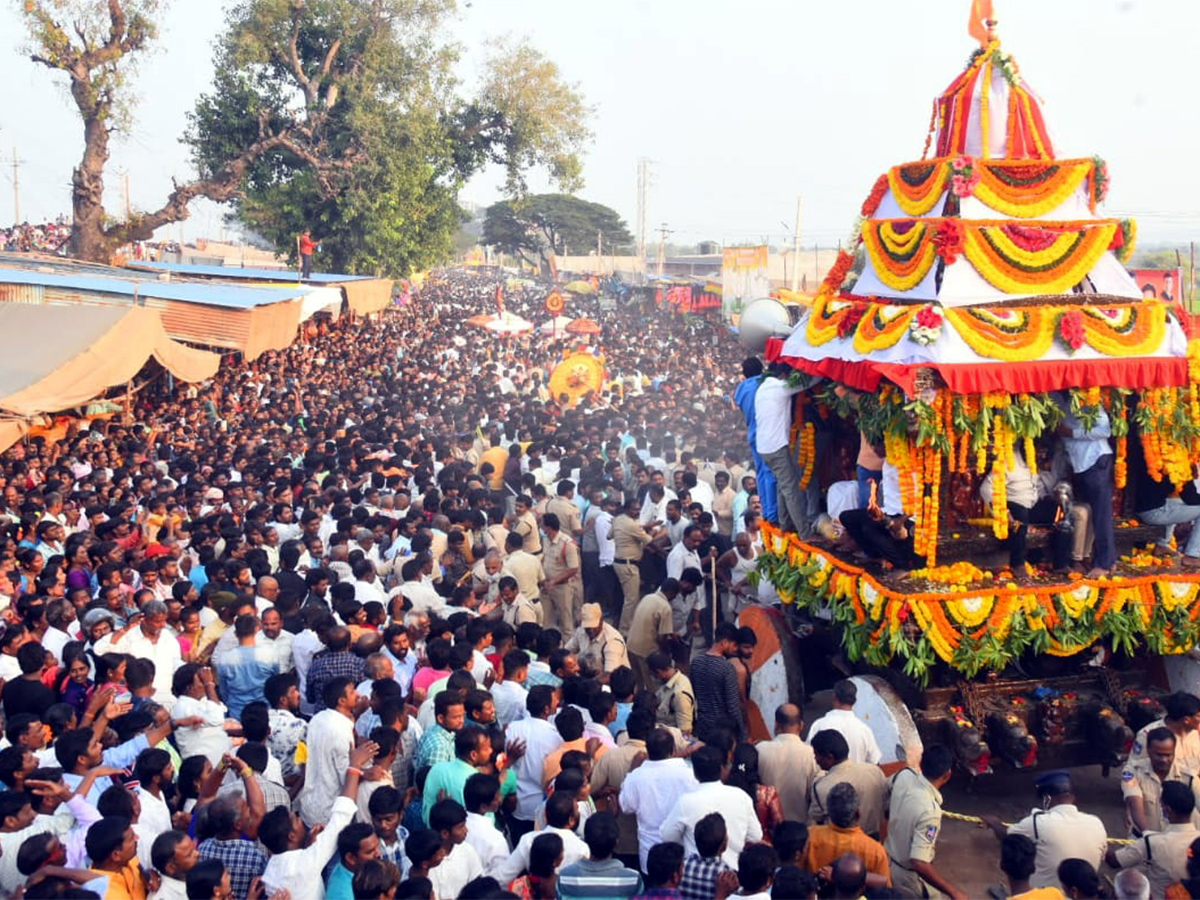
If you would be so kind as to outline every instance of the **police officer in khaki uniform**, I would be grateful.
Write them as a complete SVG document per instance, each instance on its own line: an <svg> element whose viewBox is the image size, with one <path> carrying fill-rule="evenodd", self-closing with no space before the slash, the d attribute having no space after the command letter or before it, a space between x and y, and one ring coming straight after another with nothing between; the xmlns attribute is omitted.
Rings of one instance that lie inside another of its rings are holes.
<svg viewBox="0 0 1200 900"><path fill-rule="evenodd" d="M1042 774L1034 783L1041 805L1013 826L1004 826L997 816L985 815L980 818L1002 841L1006 834L1017 834L1029 838L1036 846L1035 870L1030 879L1032 888L1061 888L1057 873L1059 863L1068 858L1083 859L1098 870L1107 848L1107 834L1103 823L1097 816L1081 812L1076 805L1070 775L1063 770Z"/></svg>
<svg viewBox="0 0 1200 900"><path fill-rule="evenodd" d="M1162 726L1149 732L1146 737L1147 755L1145 759L1130 759L1122 773L1122 792L1126 809L1126 820L1130 835L1136 838L1148 831L1163 831L1165 826L1161 801L1163 784L1170 781L1183 782L1197 797L1200 790L1200 780L1195 772L1188 770L1176 756L1176 737L1170 729Z"/></svg>
<svg viewBox="0 0 1200 900"><path fill-rule="evenodd" d="M1151 896L1164 897L1168 886L1188 877L1187 866L1191 843L1200 837L1200 832L1191 820L1197 804L1191 790L1184 783L1167 781L1162 787L1161 801L1168 823L1162 832L1152 832L1128 845L1107 850L1106 861L1114 868L1138 867L1151 883Z"/></svg>
<svg viewBox="0 0 1200 900"><path fill-rule="evenodd" d="M546 507L546 512L555 514L559 518L561 530L565 533L577 539L582 536L583 530L580 510L573 500L575 493L575 483L568 479L564 479L557 484L557 496L549 500Z"/></svg>
<svg viewBox="0 0 1200 900"><path fill-rule="evenodd" d="M910 768L902 769L891 778L888 812L889 824L885 845L892 867L893 887L898 895L917 898L938 897L944 894L965 900L968 896L944 877L933 865L942 815L940 788L950 779L953 759L949 749L941 745L932 745L925 748L922 756L920 773Z"/></svg>
<svg viewBox="0 0 1200 900"><path fill-rule="evenodd" d="M579 620L579 613L582 603L581 560L578 548L574 540L561 530L559 518L553 513L548 513L542 518L546 536L542 561L545 579L542 591L543 610L547 627L555 627L564 635L573 634Z"/></svg>
<svg viewBox="0 0 1200 900"><path fill-rule="evenodd" d="M619 628L622 634L628 634L636 605L642 596L641 587L640 566L645 547L652 539L651 534L638 520L640 505L635 496L631 496L627 501L622 513L613 520L612 537L614 544L614 560L613 567L621 587L623 599Z"/></svg>
<svg viewBox="0 0 1200 900"><path fill-rule="evenodd" d="M532 511L533 501L528 495L520 495L515 500L515 517L508 523L510 532L522 536L524 550L535 556L542 555L541 539L536 518Z"/></svg>

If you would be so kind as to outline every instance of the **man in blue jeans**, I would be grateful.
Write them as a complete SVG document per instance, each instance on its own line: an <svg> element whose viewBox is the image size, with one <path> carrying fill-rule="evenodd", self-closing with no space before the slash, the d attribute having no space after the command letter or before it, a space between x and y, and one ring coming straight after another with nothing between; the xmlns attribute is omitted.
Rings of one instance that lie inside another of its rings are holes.
<svg viewBox="0 0 1200 900"><path fill-rule="evenodd" d="M1081 421L1071 413L1069 397L1063 392L1056 392L1055 400L1065 415L1057 430L1075 476L1076 488L1080 499L1090 504L1095 538L1092 569L1086 574L1089 579L1108 575L1116 561L1115 538L1113 514L1113 452L1109 442L1111 430L1108 415L1102 407L1097 407L1097 413L1090 429L1086 429Z"/></svg>
<svg viewBox="0 0 1200 900"><path fill-rule="evenodd" d="M747 436L755 469L757 490L761 499L763 519L773 522L778 522L778 513L776 499L777 490L775 476L757 451L756 446L757 421L755 411L755 398L762 380L763 364L757 357L747 357L742 364L744 380L736 389L733 396L734 403L741 411L747 423ZM734 526L736 532L737 522Z"/></svg>

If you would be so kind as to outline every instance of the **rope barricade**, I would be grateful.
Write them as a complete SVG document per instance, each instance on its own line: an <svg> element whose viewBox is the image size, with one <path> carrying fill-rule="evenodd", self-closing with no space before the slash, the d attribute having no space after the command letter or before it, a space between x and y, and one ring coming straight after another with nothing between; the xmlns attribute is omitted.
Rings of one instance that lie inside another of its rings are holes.
<svg viewBox="0 0 1200 900"><path fill-rule="evenodd" d="M980 817L957 813L943 809L942 813L943 817L979 825L985 824ZM1135 841L1132 839L1113 838L1109 837L1107 843L1123 845L1133 844ZM1006 827L1012 827L1013 823L1001 823Z"/></svg>

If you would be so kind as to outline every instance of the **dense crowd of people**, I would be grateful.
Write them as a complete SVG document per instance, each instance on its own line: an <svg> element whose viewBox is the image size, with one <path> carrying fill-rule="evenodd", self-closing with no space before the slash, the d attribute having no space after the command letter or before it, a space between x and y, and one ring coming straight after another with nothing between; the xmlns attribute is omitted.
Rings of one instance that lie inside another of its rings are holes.
<svg viewBox="0 0 1200 900"><path fill-rule="evenodd" d="M579 339L529 335L500 339L463 323L495 308L497 283L453 271L435 276L413 300L370 321L335 322L311 339L222 371L204 386L157 384L138 395L134 425L101 424L53 443L34 439L5 452L0 469L0 702L5 720L0 770L0 891L4 896L121 898L636 897L661 898L963 895L934 862L951 751L927 745L919 765L886 778L872 732L855 714L855 682L836 683L833 710L807 727L795 704L762 711L771 733L753 733L748 704L757 634L736 624L739 610L778 599L754 578L762 503L735 396L741 352L724 324L639 306L582 307L604 330L583 349L603 355L607 383L575 404L549 393L549 373ZM1139 842L1108 854L1100 821L1076 809L1070 779L1058 773L1037 783L1043 811L1010 828L994 821L1011 895L1097 897L1104 860L1162 889L1196 890L1194 794L1176 786L1198 770L1200 699L1181 695L1140 739L1122 784ZM505 308L538 321L545 289L505 289Z"/></svg>
<svg viewBox="0 0 1200 900"><path fill-rule="evenodd" d="M70 237L72 225L63 218L57 221L35 224L25 222L0 229L0 250L11 252L36 252L52 254L58 253L66 244Z"/></svg>

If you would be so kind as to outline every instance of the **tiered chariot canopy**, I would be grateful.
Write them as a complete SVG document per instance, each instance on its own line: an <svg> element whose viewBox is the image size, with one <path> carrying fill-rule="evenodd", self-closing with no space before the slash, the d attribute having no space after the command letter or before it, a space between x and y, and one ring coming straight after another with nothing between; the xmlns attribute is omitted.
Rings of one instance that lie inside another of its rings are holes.
<svg viewBox="0 0 1200 900"><path fill-rule="evenodd" d="M1037 96L991 34L959 75L935 101L923 159L894 166L879 177L863 205L850 250L839 255L808 313L782 347L781 355L798 368L872 391L884 377L912 392L918 369L935 369L954 393L1035 392L1086 386L1158 387L1187 384L1187 338L1172 303L1144 299L1124 265L1134 250L1135 222L1104 217L1099 209L1108 190L1108 172L1101 158L1057 159ZM857 248L864 254L862 273L848 290Z"/></svg>

